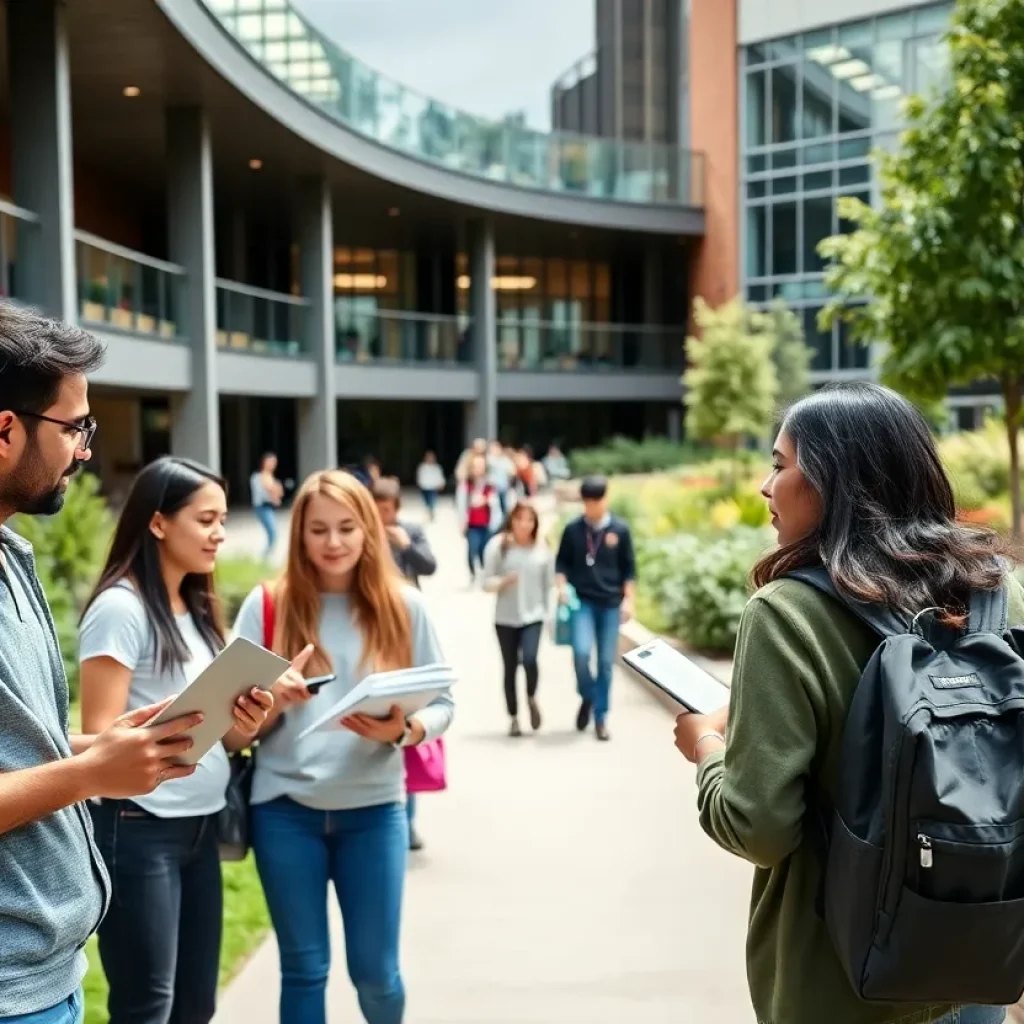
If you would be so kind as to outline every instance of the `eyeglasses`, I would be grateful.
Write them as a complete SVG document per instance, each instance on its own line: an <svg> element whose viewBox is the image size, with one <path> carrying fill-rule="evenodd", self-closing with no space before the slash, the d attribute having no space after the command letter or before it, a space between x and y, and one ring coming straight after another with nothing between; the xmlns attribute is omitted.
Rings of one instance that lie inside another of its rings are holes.
<svg viewBox="0 0 1024 1024"><path fill-rule="evenodd" d="M93 416L88 416L77 422L67 421L28 411L12 410L18 416L33 418L42 421L59 425L69 430L77 431L83 439L77 449L84 451L91 450L91 444L97 429L97 422Z"/></svg>

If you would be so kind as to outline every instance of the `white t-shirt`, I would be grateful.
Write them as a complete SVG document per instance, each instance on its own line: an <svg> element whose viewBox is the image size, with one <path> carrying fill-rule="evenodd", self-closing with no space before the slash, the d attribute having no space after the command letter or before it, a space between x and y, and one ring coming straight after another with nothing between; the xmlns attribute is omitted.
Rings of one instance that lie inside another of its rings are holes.
<svg viewBox="0 0 1024 1024"><path fill-rule="evenodd" d="M79 663L98 657L110 657L133 672L126 711L154 703L179 693L207 667L214 656L189 614L175 616L175 622L191 657L187 663L164 672L160 670L154 635L140 597L130 584L122 583L107 590L91 605L80 627ZM171 818L208 815L220 811L226 804L225 795L230 776L229 760L223 745L218 743L199 763L194 775L165 782L150 794L134 798L135 803L158 817Z"/></svg>

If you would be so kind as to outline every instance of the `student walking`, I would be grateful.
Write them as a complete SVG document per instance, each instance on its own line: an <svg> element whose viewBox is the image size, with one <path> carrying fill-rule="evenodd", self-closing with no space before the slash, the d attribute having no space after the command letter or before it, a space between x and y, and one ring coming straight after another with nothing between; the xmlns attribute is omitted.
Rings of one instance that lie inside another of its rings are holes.
<svg viewBox="0 0 1024 1024"><path fill-rule="evenodd" d="M610 738L606 723L609 706L612 670L617 651L619 625L633 615L636 567L631 533L626 523L608 512L607 481L604 477L592 476L584 479L581 486L584 514L565 527L556 560L556 581L562 602L566 599L566 584L573 586L581 605L572 617L572 643L577 686L581 701L576 722L579 732L586 729L593 714L597 739L605 741ZM592 672L591 661L596 646L597 672Z"/></svg>
<svg viewBox="0 0 1024 1024"><path fill-rule="evenodd" d="M971 595L1009 589L1009 625L1024 624L1024 593L1011 577L996 536L958 524L952 489L925 421L905 399L879 385L859 383L826 388L792 406L776 440L771 473L763 486L780 546L755 565L752 578L759 588L745 608L740 625L729 707L714 716L682 715L676 722L676 746L696 766L701 827L724 849L755 864L746 970L756 1018L798 1024L876 1024L935 1021L951 1024L997 1024L1005 1018L1001 1007L866 1003L853 991L819 909L824 854L819 843L823 810L836 807L845 728L861 675L881 640L843 601L861 601L906 623L922 621L920 644L905 661L927 658L930 615L962 629ZM924 931L887 944L887 971L899 971L899 957L933 972L937 993L943 990L942 964L956 963L979 934L956 928ZM932 865L932 850L906 858L912 872L894 913L927 902L926 922L955 908L957 921L976 921L969 897L950 906L935 900L925 873ZM1000 880L1010 888L1010 854L982 853L1001 825L984 825L972 841L945 847L974 847L967 870ZM948 789L957 820L974 813L969 778L986 767L974 745L970 768L952 767ZM932 677L935 687L967 687L947 700L987 707L987 691L971 691L972 677L958 676L956 645L950 647L950 676ZM828 870L854 874L873 859L875 847L852 837L845 841L846 858L829 858ZM791 571L824 567L843 602L787 575ZM974 723L982 745L1004 727L993 709ZM934 852L935 875L956 880L956 853L942 865L939 849ZM994 976L1021 958L1007 947ZM909 733L885 742L893 752L907 745ZM918 756L932 764L934 749L921 743ZM958 727L952 718L939 726L952 739ZM991 786L1012 785L1016 793L1017 778L991 779ZM886 843L906 842L901 828ZM875 894L863 891L852 898L871 901ZM981 813L1001 807L998 798ZM836 818L833 835L845 826ZM986 908L1006 912L1008 904Z"/></svg>
<svg viewBox="0 0 1024 1024"><path fill-rule="evenodd" d="M522 735L518 717L517 676L520 658L524 669L531 728L536 731L541 727L542 718L537 698L539 680L538 651L554 580L554 563L552 554L539 536L540 525L537 510L528 502L520 502L510 513L500 533L489 542L484 555L484 588L497 594L495 609L496 629L503 662L505 702L510 721L509 734L515 738Z"/></svg>
<svg viewBox="0 0 1024 1024"><path fill-rule="evenodd" d="M391 564L384 527L370 492L346 472L324 471L308 478L298 492L292 517L287 568L274 587L253 590L240 611L235 632L257 643L269 639L274 650L297 660L276 689L276 703L261 737L252 790L252 842L280 952L282 980L279 1014L282 1024L325 1024L325 994L330 964L327 915L328 886L332 882L343 917L348 970L367 1024L400 1024L404 1017L405 993L399 966L399 931L408 842L403 749L440 736L451 722L454 709L450 696L441 697L407 720L396 707L386 720L358 716L343 720L347 730L299 737L330 705L371 671L425 665L444 660L421 593L401 580ZM312 698L299 671L304 667L312 674L332 673L337 677Z"/></svg>
<svg viewBox="0 0 1024 1024"><path fill-rule="evenodd" d="M88 966L83 948L105 913L110 900L110 880L98 849L84 801L93 798L128 798L151 792L164 781L187 778L194 770L173 763L192 743L184 733L198 723L195 715L143 730L168 702L142 707L119 718L99 735L68 735L68 687L54 623L36 572L31 545L3 524L13 515L54 515L61 510L69 480L89 459L97 424L90 414L86 375L102 365L103 347L85 331L0 303L0 627L3 637L0 659L0 1020L20 1024L81 1024L84 1014L81 981Z"/></svg>
<svg viewBox="0 0 1024 1024"><path fill-rule="evenodd" d="M251 499L254 512L265 532L267 541L264 558L269 560L273 553L277 538L276 511L281 505L284 495L284 488L275 475L278 464L277 455L268 452L262 457L259 468L250 478Z"/></svg>
<svg viewBox="0 0 1024 1024"><path fill-rule="evenodd" d="M446 482L444 471L437 461L436 453L428 450L423 456L423 460L417 468L416 481L424 502L427 508L431 522L435 520L437 497L444 489Z"/></svg>
<svg viewBox="0 0 1024 1024"><path fill-rule="evenodd" d="M456 492L456 506L463 533L467 540L467 551L471 584L475 581L478 568L482 568L483 553L490 538L504 519L497 490L488 480L486 458L482 455L474 455L470 462L466 480L460 484Z"/></svg>
<svg viewBox="0 0 1024 1024"><path fill-rule="evenodd" d="M150 795L133 799L103 799L90 804L98 844L111 877L113 893L110 909L99 929L99 950L109 987L108 1008L111 1024L163 1024L168 1021L208 1022L214 1015L219 966L222 913L222 887L215 818L224 805L230 770L226 751L249 747L273 702L267 692L255 688L236 703L234 729L200 761L194 775L169 782ZM206 468L185 459L163 457L143 469L134 482L118 520L108 560L81 622L80 646L83 731L100 733L125 713L178 695L213 659L225 643L212 576L227 511L224 482Z"/></svg>

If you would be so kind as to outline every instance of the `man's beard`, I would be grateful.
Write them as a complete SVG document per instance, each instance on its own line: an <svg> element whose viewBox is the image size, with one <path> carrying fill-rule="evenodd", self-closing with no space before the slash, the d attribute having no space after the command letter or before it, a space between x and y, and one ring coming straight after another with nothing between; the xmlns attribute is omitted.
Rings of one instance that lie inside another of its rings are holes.
<svg viewBox="0 0 1024 1024"><path fill-rule="evenodd" d="M27 484L22 487L15 483L11 503L18 514L50 516L62 511L65 501L65 491L59 486L63 480L72 476L80 469L82 462L76 459L62 475L61 479L56 486L52 486L40 493L37 488L38 485Z"/></svg>

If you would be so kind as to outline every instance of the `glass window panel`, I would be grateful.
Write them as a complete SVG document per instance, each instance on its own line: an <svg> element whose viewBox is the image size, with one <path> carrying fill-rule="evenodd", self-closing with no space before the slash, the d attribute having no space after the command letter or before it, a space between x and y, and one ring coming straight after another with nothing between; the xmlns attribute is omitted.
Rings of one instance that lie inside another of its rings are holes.
<svg viewBox="0 0 1024 1024"><path fill-rule="evenodd" d="M765 46L758 44L747 46L745 51L746 57L746 62L748 66L764 63L768 59L767 50Z"/></svg>
<svg viewBox="0 0 1024 1024"><path fill-rule="evenodd" d="M568 278L566 261L557 259L549 259L547 263L547 292L548 298L553 299L565 298L568 294Z"/></svg>
<svg viewBox="0 0 1024 1024"><path fill-rule="evenodd" d="M747 290L747 297L749 302L764 302L768 300L768 289L766 285L748 285Z"/></svg>
<svg viewBox="0 0 1024 1024"><path fill-rule="evenodd" d="M766 170L767 164L766 158L763 154L758 156L752 156L747 158L747 170L748 174L754 174L762 172Z"/></svg>
<svg viewBox="0 0 1024 1024"><path fill-rule="evenodd" d="M826 261L817 253L817 245L824 239L833 235L833 197L805 198L803 214L803 254L801 271L811 273L822 272Z"/></svg>
<svg viewBox="0 0 1024 1024"><path fill-rule="evenodd" d="M904 97L905 79L903 54L904 44L896 40L888 40L877 44L874 51L874 71L870 93L872 101L872 125L876 130L884 131L897 125L900 118L900 107Z"/></svg>
<svg viewBox="0 0 1024 1024"><path fill-rule="evenodd" d="M748 208L746 212L746 250L747 276L751 278L764 277L768 274L767 255L767 208L762 206Z"/></svg>
<svg viewBox="0 0 1024 1024"><path fill-rule="evenodd" d="M820 143L804 147L801 154L801 162L805 165L811 165L831 163L833 159L833 145L830 141L826 143Z"/></svg>
<svg viewBox="0 0 1024 1024"><path fill-rule="evenodd" d="M796 167L797 151L793 148L788 150L780 151L772 154L771 159L772 169L786 169Z"/></svg>
<svg viewBox="0 0 1024 1024"><path fill-rule="evenodd" d="M816 61L805 61L803 65L803 93L802 130L801 134L803 138L815 138L834 134L833 122L836 103L835 96L835 80L826 67ZM824 47L818 52L829 53L828 49Z"/></svg>
<svg viewBox="0 0 1024 1024"><path fill-rule="evenodd" d="M805 281L803 287L803 298L808 299L819 300L825 298L826 292L823 280L815 280Z"/></svg>
<svg viewBox="0 0 1024 1024"><path fill-rule="evenodd" d="M931 32L943 33L949 28L951 8L947 3L923 8L915 11L914 34L919 35Z"/></svg>
<svg viewBox="0 0 1024 1024"><path fill-rule="evenodd" d="M858 47L869 47L873 41L873 26L870 20L860 21L839 26L838 41L839 45L847 48Z"/></svg>
<svg viewBox="0 0 1024 1024"><path fill-rule="evenodd" d="M785 281L776 283L773 287L773 296L784 299L787 303L792 303L798 301L802 298L802 284L798 281Z"/></svg>
<svg viewBox="0 0 1024 1024"><path fill-rule="evenodd" d="M833 43L833 31L830 27L818 30L804 33L801 39L802 47L807 58L815 59L822 49L829 46Z"/></svg>
<svg viewBox="0 0 1024 1024"><path fill-rule="evenodd" d="M948 78L949 52L947 45L940 39L915 40L911 47L908 86L911 92L925 94L942 87Z"/></svg>
<svg viewBox="0 0 1024 1024"><path fill-rule="evenodd" d="M772 179L772 192L776 195L796 193L797 189L797 179L796 175L787 175Z"/></svg>
<svg viewBox="0 0 1024 1024"><path fill-rule="evenodd" d="M866 164L849 167L844 167L839 170L839 186L866 184L870 182L870 166Z"/></svg>
<svg viewBox="0 0 1024 1024"><path fill-rule="evenodd" d="M797 270L797 205L794 201L775 204L772 208L772 236L771 271L772 275L796 274Z"/></svg>
<svg viewBox="0 0 1024 1024"><path fill-rule="evenodd" d="M871 139L867 137L862 138L841 140L838 145L838 157L841 161L864 158L868 156L871 148Z"/></svg>
<svg viewBox="0 0 1024 1024"><path fill-rule="evenodd" d="M746 126L746 145L751 148L761 147L766 143L767 72L763 70L748 73L746 80L746 106L745 110Z"/></svg>
<svg viewBox="0 0 1024 1024"><path fill-rule="evenodd" d="M766 196L767 192L767 182L764 180L748 182L746 187L748 200L762 198Z"/></svg>
<svg viewBox="0 0 1024 1024"><path fill-rule="evenodd" d="M882 17L877 20L877 34L879 40L902 40L910 38L913 34L912 17L911 12L902 12Z"/></svg>
<svg viewBox="0 0 1024 1024"><path fill-rule="evenodd" d="M783 66L771 69L771 141L775 143L793 142L796 137L796 123L797 103L796 80L798 72L798 65Z"/></svg>
<svg viewBox="0 0 1024 1024"><path fill-rule="evenodd" d="M772 41L768 45L770 54L773 59L784 60L797 56L797 37L789 37Z"/></svg>
<svg viewBox="0 0 1024 1024"><path fill-rule="evenodd" d="M833 171L817 171L804 174L803 183L804 190L808 191L824 189L831 189L833 182Z"/></svg>
<svg viewBox="0 0 1024 1024"><path fill-rule="evenodd" d="M870 350L869 346L853 339L850 325L842 320L839 325L839 369L848 370L856 370L865 369L869 366L870 356Z"/></svg>
<svg viewBox="0 0 1024 1024"><path fill-rule="evenodd" d="M803 327L805 340L812 353L811 369L818 371L832 370L832 330L821 331L816 323L820 308L809 308L802 311Z"/></svg>

